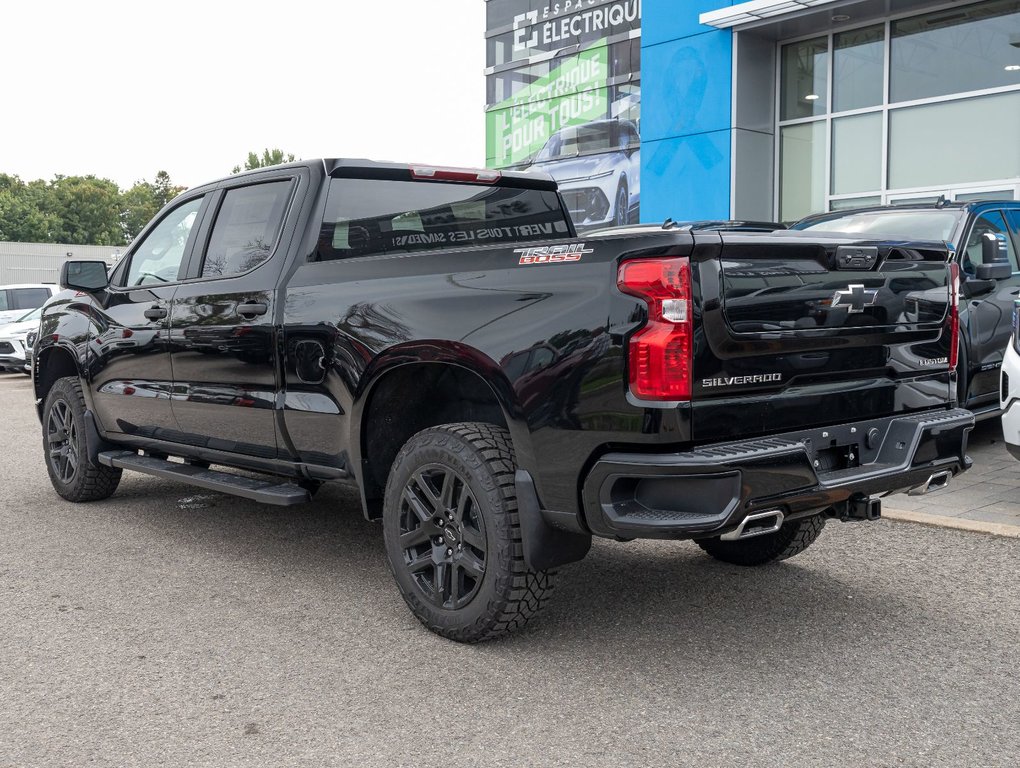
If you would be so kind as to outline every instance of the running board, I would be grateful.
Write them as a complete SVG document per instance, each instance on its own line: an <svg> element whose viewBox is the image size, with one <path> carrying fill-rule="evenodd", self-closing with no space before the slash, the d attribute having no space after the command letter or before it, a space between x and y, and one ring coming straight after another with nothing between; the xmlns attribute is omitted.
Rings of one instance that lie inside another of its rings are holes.
<svg viewBox="0 0 1020 768"><path fill-rule="evenodd" d="M262 503L285 506L300 504L310 500L309 492L293 483L281 483L274 480L261 480L174 462L125 450L111 450L97 453L99 462L104 465L138 472L166 479L175 480L209 490L242 497Z"/></svg>

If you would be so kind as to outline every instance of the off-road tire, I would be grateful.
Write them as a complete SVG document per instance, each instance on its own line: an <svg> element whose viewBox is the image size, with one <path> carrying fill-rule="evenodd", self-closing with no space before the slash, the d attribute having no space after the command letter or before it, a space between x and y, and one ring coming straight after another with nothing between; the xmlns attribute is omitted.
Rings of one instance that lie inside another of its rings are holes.
<svg viewBox="0 0 1020 768"><path fill-rule="evenodd" d="M816 539L824 527L826 520L821 514L784 523L777 532L736 541L723 541L718 538L699 539L695 542L706 552L714 558L727 563L743 566L758 566L792 557L807 549Z"/></svg>
<svg viewBox="0 0 1020 768"><path fill-rule="evenodd" d="M407 441L393 462L385 491L383 521L387 560L401 594L413 614L430 630L453 641L472 643L499 638L522 628L547 602L553 590L554 572L529 570L524 560L515 484L516 461L510 434L504 429L487 423L452 423L423 430ZM472 511L454 510L456 519L462 519L461 536L448 551L442 543L445 529L432 527L439 514L423 523L420 503L416 518L407 494L430 502L429 510L452 509L454 505L421 493L419 479L425 475L457 478L451 481L462 495L468 491L473 498L459 505ZM439 564L451 550L458 557L457 547L462 545L468 555L484 554L480 577L468 573L465 566L439 571ZM407 550L405 543L421 536L427 524L430 538ZM460 585L473 584L470 593L455 592L452 583L460 572ZM436 587L450 582L451 608L444 604L445 587ZM469 542L484 543L484 550L469 548ZM431 567L431 584L426 576L417 574ZM414 564L425 564L421 570L412 574ZM458 595L466 602L457 607Z"/></svg>
<svg viewBox="0 0 1020 768"><path fill-rule="evenodd" d="M81 385L78 377L65 377L56 381L47 396L43 410L42 438L45 462L52 486L60 496L72 502L89 502L107 498L115 492L122 474L121 469L109 467L90 461L86 441L85 412L86 408ZM65 422L64 434L58 434L57 422ZM68 456L72 459L69 465Z"/></svg>

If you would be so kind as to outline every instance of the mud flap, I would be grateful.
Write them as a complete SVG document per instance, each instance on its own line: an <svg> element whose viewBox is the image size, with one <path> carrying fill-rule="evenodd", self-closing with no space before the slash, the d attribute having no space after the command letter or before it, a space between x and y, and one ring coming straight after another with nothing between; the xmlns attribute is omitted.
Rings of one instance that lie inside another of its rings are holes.
<svg viewBox="0 0 1020 768"><path fill-rule="evenodd" d="M532 477L526 470L516 470L515 481L524 558L529 568L539 571L547 570L583 559L591 547L591 535L567 531L551 526L543 516Z"/></svg>

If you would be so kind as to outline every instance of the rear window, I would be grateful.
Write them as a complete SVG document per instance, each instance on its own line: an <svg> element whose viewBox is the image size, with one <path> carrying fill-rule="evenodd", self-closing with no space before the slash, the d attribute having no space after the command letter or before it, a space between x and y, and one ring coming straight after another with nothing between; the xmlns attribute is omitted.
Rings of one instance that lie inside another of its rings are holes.
<svg viewBox="0 0 1020 768"><path fill-rule="evenodd" d="M50 294L49 290L42 288L24 288L11 290L13 297L13 309L32 309L40 307L50 298Z"/></svg>
<svg viewBox="0 0 1020 768"><path fill-rule="evenodd" d="M859 212L827 218L823 220L795 224L792 229L899 239L941 241L949 241L963 213L958 210L940 210L916 211Z"/></svg>
<svg viewBox="0 0 1020 768"><path fill-rule="evenodd" d="M505 243L566 236L570 232L566 215L555 192L484 185L413 181L341 178L330 181L326 210L314 259L321 261L383 253L416 251L479 244Z"/></svg>

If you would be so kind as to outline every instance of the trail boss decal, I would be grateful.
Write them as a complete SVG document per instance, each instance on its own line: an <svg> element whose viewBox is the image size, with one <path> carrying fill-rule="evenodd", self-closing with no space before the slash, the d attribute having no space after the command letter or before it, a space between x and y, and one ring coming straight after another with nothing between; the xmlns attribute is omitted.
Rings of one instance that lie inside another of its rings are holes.
<svg viewBox="0 0 1020 768"><path fill-rule="evenodd" d="M729 377L707 378L702 380L702 386L705 388L764 383L777 383L781 381L782 373L769 373L767 374L761 374L742 376Z"/></svg>
<svg viewBox="0 0 1020 768"><path fill-rule="evenodd" d="M514 249L514 253L520 253L519 265L546 264L579 261L584 254L594 253L594 249L584 249L585 242L561 245Z"/></svg>

